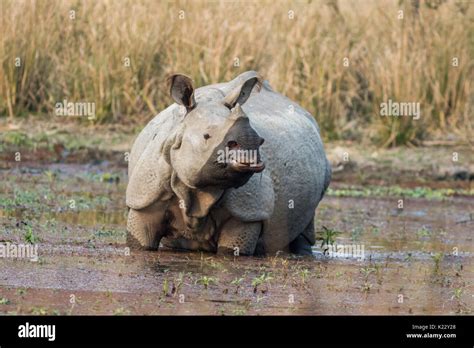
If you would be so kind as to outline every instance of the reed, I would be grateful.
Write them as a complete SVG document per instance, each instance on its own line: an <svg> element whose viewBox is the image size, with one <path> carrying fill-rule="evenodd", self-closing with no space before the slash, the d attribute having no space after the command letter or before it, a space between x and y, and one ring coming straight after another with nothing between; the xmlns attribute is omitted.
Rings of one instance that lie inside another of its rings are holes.
<svg viewBox="0 0 474 348"><path fill-rule="evenodd" d="M182 72L192 77L197 86L228 80L249 69L258 70L276 90L295 100L315 115L326 139L368 140L384 146L416 143L427 138L446 138L450 133L459 138L472 141L474 105L472 86L474 73L474 3L453 1L422 1L416 6L417 2L379 1L187 1L106 0L66 1L59 0L45 1L0 0L0 115L12 119L25 116L50 115L53 119L55 104L64 100L95 102L96 121L82 120L78 122L116 122L134 124L148 120L170 103L164 83L166 75L172 72ZM380 104L389 99L404 102L420 102L422 116L417 120L407 117L380 117ZM405 18L399 19L401 9ZM455 57L459 64L453 67Z"/></svg>

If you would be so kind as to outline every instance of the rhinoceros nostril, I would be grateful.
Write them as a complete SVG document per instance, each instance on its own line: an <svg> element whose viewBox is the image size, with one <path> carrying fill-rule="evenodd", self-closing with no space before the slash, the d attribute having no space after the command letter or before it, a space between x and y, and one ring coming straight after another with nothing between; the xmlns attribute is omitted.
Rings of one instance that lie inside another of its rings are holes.
<svg viewBox="0 0 474 348"><path fill-rule="evenodd" d="M260 145L262 145L264 143L265 139L264 138L260 138L259 146Z"/></svg>
<svg viewBox="0 0 474 348"><path fill-rule="evenodd" d="M230 141L227 143L227 147L230 149L238 147L240 145L235 141Z"/></svg>

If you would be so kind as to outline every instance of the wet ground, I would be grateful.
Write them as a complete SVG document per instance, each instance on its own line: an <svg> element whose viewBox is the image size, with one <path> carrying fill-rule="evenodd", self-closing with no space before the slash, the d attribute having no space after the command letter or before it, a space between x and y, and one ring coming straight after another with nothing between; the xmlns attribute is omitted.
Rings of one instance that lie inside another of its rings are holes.
<svg viewBox="0 0 474 348"><path fill-rule="evenodd" d="M221 257L211 254L162 250L158 252L129 251L125 244L126 211L124 207L124 195L126 184L126 168L106 162L99 165L83 164L46 164L9 162L0 173L0 243L38 245L38 259L7 257L0 258L0 314L225 314L229 315L256 314L470 314L474 307L474 198L469 180L453 185L438 184L393 186L370 180L362 186L350 186L336 178L317 212L317 227L318 243L314 248L314 256L305 258L283 255L262 258L246 257ZM328 244L355 247L344 254L334 254Z"/></svg>

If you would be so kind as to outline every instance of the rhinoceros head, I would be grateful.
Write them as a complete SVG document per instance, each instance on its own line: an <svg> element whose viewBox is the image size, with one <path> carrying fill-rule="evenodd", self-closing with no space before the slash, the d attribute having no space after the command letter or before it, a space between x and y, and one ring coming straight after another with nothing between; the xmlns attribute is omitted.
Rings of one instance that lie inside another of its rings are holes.
<svg viewBox="0 0 474 348"><path fill-rule="evenodd" d="M226 95L220 89L208 89L196 95L191 79L183 75L174 75L169 78L170 94L174 101L186 108L186 114L177 128L169 150L169 162L181 181L190 187L199 188L212 186L221 188L238 187L246 183L254 173L262 171L265 167L260 158L259 147L264 141L251 126L249 119L241 107L248 99L252 90L256 85L259 90L261 86L261 78L257 76L249 78Z"/></svg>

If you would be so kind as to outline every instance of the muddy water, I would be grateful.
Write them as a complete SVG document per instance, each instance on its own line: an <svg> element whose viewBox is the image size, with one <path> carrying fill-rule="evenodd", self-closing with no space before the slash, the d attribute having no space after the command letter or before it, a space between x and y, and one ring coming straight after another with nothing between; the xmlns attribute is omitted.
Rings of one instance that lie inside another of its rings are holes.
<svg viewBox="0 0 474 348"><path fill-rule="evenodd" d="M474 304L474 288L473 197L451 197L441 200L403 198L403 209L399 208L399 197L326 197L317 210L318 243L314 248L314 256L304 258L281 255L263 258L243 257L220 257L211 254L179 252L167 250L156 252L129 252L124 243L126 211L123 204L126 178L125 169L106 164L101 166L64 165L24 167L0 170L0 243L31 243L38 245L39 260L34 261L9 257L0 259L0 313L19 314L227 314L436 314L472 313ZM330 253L323 240L334 245L355 247L342 254Z"/></svg>

